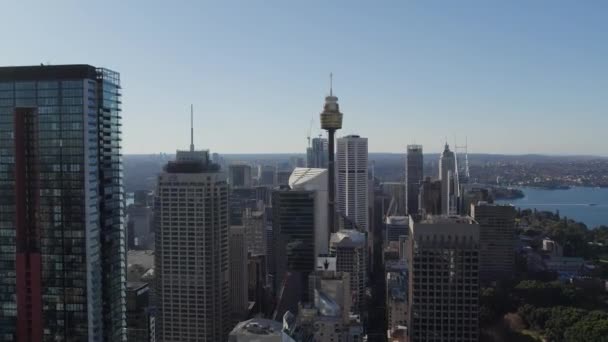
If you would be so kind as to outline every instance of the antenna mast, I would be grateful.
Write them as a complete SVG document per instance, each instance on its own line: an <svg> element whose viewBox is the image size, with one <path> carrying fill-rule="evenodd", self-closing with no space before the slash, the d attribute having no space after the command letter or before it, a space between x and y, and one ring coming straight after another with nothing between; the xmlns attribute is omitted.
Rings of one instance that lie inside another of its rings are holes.
<svg viewBox="0 0 608 342"><path fill-rule="evenodd" d="M192 152L194 151L193 136L193 104L191 104L191 138L190 151Z"/></svg>

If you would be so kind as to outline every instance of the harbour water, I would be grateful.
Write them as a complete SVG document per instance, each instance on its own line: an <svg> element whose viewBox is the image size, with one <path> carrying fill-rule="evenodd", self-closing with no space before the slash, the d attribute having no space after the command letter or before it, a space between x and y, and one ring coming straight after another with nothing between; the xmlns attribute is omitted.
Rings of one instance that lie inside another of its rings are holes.
<svg viewBox="0 0 608 342"><path fill-rule="evenodd" d="M608 225L608 188L575 187L565 190L548 190L525 187L521 187L526 197L516 200L496 201L499 203L510 203L523 209L529 208L531 209L535 208L541 211L554 211L559 210L561 217L566 216L575 220L586 224L588 228L594 228L601 225Z"/></svg>

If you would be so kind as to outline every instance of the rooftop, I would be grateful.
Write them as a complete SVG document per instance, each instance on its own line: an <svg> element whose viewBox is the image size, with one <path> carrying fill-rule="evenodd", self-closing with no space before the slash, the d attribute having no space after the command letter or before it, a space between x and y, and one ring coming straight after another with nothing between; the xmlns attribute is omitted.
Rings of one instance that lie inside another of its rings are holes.
<svg viewBox="0 0 608 342"><path fill-rule="evenodd" d="M276 321L260 318L254 318L249 320L238 323L234 328L230 334L233 335L275 335L280 336L282 333L282 324Z"/></svg>

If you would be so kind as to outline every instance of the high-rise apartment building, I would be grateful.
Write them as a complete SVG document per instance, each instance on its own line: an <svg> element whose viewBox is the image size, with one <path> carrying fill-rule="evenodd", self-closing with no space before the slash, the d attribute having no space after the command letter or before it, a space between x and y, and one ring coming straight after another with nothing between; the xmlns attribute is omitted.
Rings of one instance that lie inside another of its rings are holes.
<svg viewBox="0 0 608 342"><path fill-rule="evenodd" d="M410 221L410 228L408 265L409 277L408 302L409 300L408 316L409 342L426 341L479 341L479 226L471 217L449 216L430 216L426 219L418 222Z"/></svg>
<svg viewBox="0 0 608 342"><path fill-rule="evenodd" d="M352 311L357 313L361 312L364 308L365 289L367 276L367 239L366 234L355 230L349 230L345 229L331 235L330 242L330 255L336 256L336 270L339 272L347 272L350 276L350 289L353 294Z"/></svg>
<svg viewBox="0 0 608 342"><path fill-rule="evenodd" d="M229 324L230 308L229 303L228 188L225 174L220 171L219 165L211 162L207 151L178 151L176 161L170 161L158 177L156 214L157 218L155 270L158 300L158 338L162 342L181 341L225 341L230 328Z"/></svg>
<svg viewBox="0 0 608 342"><path fill-rule="evenodd" d="M228 182L232 188L237 188L241 187L250 188L252 185L251 166L246 164L231 164L228 168Z"/></svg>
<svg viewBox="0 0 608 342"><path fill-rule="evenodd" d="M230 282L230 301L232 322L235 324L243 320L247 317L248 303L248 257L245 230L244 226L231 226L229 234Z"/></svg>
<svg viewBox="0 0 608 342"><path fill-rule="evenodd" d="M319 137L311 139L311 146L307 148L307 162L306 166L310 168L328 168L328 141L324 138Z"/></svg>
<svg viewBox="0 0 608 342"><path fill-rule="evenodd" d="M495 281L512 277L514 270L516 237L515 230L515 216L516 212L514 207L510 205L501 205L489 204L485 202L479 202L477 205L471 204L471 215L480 224L480 279L485 282Z"/></svg>
<svg viewBox="0 0 608 342"><path fill-rule="evenodd" d="M348 135L348 136L337 139L337 207L340 212L349 217L363 230L368 231L369 210L368 207L368 140L357 135Z"/></svg>
<svg viewBox="0 0 608 342"><path fill-rule="evenodd" d="M441 215L448 215L456 213L456 205L458 186L458 178L456 170L456 160L454 152L450 151L448 143L446 143L439 161L439 178L442 187L441 196L442 205L441 206Z"/></svg>
<svg viewBox="0 0 608 342"><path fill-rule="evenodd" d="M419 190L423 180L424 175L423 170L423 149L422 145L407 145L406 168L405 166L406 174L407 200L407 214L418 214L419 206Z"/></svg>
<svg viewBox="0 0 608 342"><path fill-rule="evenodd" d="M117 72L87 65L0 67L0 239L0 341L40 341L44 340L81 341L126 341L125 295L126 291L124 206L123 202L121 140L121 94L120 77Z"/></svg>

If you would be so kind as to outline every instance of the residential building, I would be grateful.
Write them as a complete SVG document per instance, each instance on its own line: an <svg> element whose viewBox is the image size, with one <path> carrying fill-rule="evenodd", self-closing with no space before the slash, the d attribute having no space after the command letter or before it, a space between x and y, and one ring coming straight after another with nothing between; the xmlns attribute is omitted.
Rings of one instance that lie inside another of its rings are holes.
<svg viewBox="0 0 608 342"><path fill-rule="evenodd" d="M471 216L479 223L480 229L480 279L485 282L495 281L512 278L514 273L515 254L515 250L517 238L515 230L516 228L515 218L516 212L514 207L510 205L503 205L489 204L485 202L478 202L478 205L471 205Z"/></svg>
<svg viewBox="0 0 608 342"><path fill-rule="evenodd" d="M87 65L42 65L36 66L0 67L0 182L2 189L0 200L0 285L0 341L76 340L81 341L126 341L126 282L126 240L124 222L124 192L122 184L122 161L121 88L119 72Z"/></svg>
<svg viewBox="0 0 608 342"><path fill-rule="evenodd" d="M407 145L406 167L405 168L406 172L405 179L406 177L407 197L407 214L418 214L419 204L418 198L424 175L423 168L424 167L423 160L423 147L420 145Z"/></svg>
<svg viewBox="0 0 608 342"><path fill-rule="evenodd" d="M156 214L158 219L156 239L155 271L158 297L157 336L162 342L201 341L224 341L230 330L230 311L229 298L230 290L229 255L228 186L225 174L221 172L219 165L211 162L207 151L177 151L176 161L170 161L158 177Z"/></svg>
<svg viewBox="0 0 608 342"><path fill-rule="evenodd" d="M337 199L338 211L354 220L363 231L368 231L369 210L368 205L368 140L357 135L348 135L348 136L337 139Z"/></svg>
<svg viewBox="0 0 608 342"><path fill-rule="evenodd" d="M431 216L418 222L410 221L410 229L408 267L409 276L408 287L408 320L409 338L410 342L427 341L479 341L479 226L471 217L451 216Z"/></svg>

